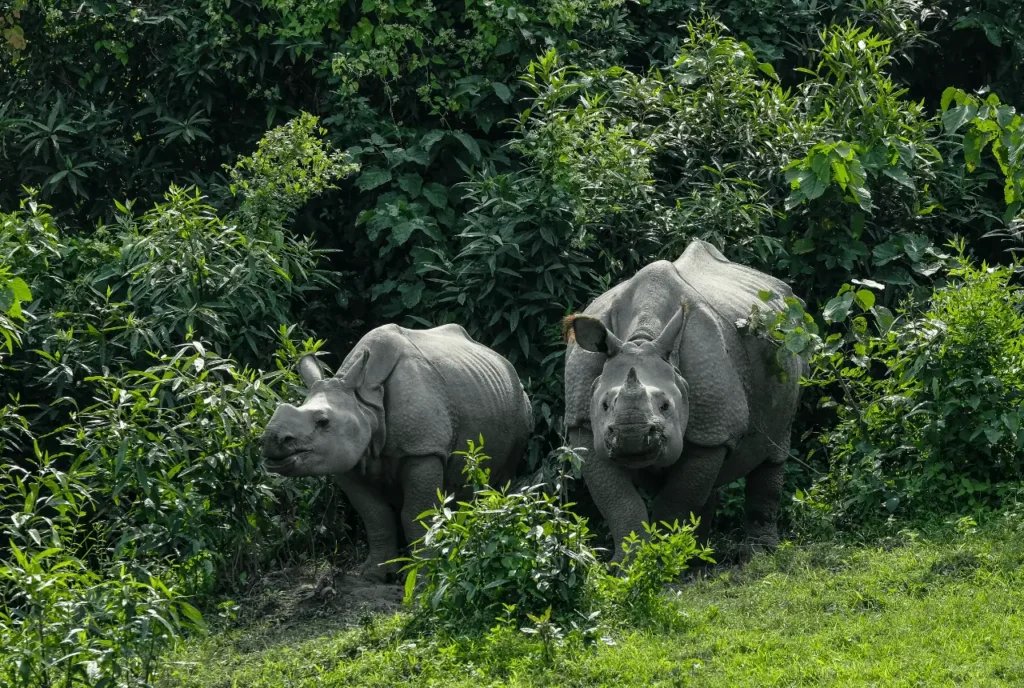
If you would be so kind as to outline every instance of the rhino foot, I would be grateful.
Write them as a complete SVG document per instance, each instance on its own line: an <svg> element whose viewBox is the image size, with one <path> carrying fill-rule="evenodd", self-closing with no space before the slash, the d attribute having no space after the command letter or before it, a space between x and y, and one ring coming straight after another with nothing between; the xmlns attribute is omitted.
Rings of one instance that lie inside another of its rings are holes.
<svg viewBox="0 0 1024 688"><path fill-rule="evenodd" d="M367 582L378 584L394 583L397 579L397 573L398 567L394 564L386 564L373 560L367 560L358 568L356 572L358 576Z"/></svg>

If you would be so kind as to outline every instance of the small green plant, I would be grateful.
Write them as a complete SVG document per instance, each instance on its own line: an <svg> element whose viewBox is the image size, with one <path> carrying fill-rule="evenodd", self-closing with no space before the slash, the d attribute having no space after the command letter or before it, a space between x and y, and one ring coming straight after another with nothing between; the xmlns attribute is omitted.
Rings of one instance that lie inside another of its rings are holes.
<svg viewBox="0 0 1024 688"><path fill-rule="evenodd" d="M598 583L601 599L611 610L612 614L625 621L638 625L654 623L671 626L675 609L672 605L665 605L661 595L665 584L675 581L687 570L694 558L714 564L711 550L706 546L698 546L694 534L700 519L693 519L691 523L682 525L678 523L644 524L647 537L643 538L632 532L623 541L624 562L612 564L613 575L604 575Z"/></svg>
<svg viewBox="0 0 1024 688"><path fill-rule="evenodd" d="M557 625L551 618L552 609L549 605L541 615L527 614L528 619L533 625L523 626L520 630L524 633L538 637L542 644L542 656L545 663L550 666L554 662L556 655L556 645L565 638L564 629Z"/></svg>
<svg viewBox="0 0 1024 688"><path fill-rule="evenodd" d="M488 626L502 612L521 621L550 609L549 617L558 622L569 619L586 606L588 578L597 564L585 520L570 511L572 503L564 503L565 467L555 497L545 493L543 484L532 484L513 491L508 485L498 489L487 486L489 471L481 465L486 459L482 436L479 443L470 442L467 451L457 453L465 459L464 471L474 489L472 501L453 504L454 497L440 495L441 504L418 518L428 524L428 532L417 544L406 566L406 601L428 617L454 630Z"/></svg>

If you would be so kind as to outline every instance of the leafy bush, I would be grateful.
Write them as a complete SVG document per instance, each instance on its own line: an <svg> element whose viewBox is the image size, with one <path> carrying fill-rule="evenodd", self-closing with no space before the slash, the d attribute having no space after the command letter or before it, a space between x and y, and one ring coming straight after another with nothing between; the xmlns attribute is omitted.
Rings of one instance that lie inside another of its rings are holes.
<svg viewBox="0 0 1024 688"><path fill-rule="evenodd" d="M662 622L669 626L674 619L675 609L664 604L662 594L665 584L675 581L688 569L693 558L715 563L707 546L698 546L694 534L699 522L681 525L677 522L670 524L664 522L659 525L643 524L647 535L643 539L633 532L623 540L624 561L613 565L619 575L604 575L599 580L599 597L612 614L636 625Z"/></svg>
<svg viewBox="0 0 1024 688"><path fill-rule="evenodd" d="M264 373L242 368L210 351L198 341L180 347L174 355L161 354L151 367L119 376L89 378L96 402L76 415L77 426L68 442L78 458L77 469L85 475L94 496L102 499L94 518L108 525L114 540L108 543L113 560L175 561L191 574L190 584L204 589L212 585L245 583L248 577L276 558L284 561L316 551L317 533L330 514L316 515L310 504L327 499L331 486L310 481L287 481L269 477L262 468L260 436L285 392L297 393L299 381L282 360L278 372Z"/></svg>
<svg viewBox="0 0 1024 688"><path fill-rule="evenodd" d="M488 470L480 465L485 459L482 437L479 445L469 442L464 471L474 486L473 499L452 509L449 495L439 507L420 516L428 520L428 531L406 564L406 600L425 618L458 635L497 622L492 634L524 624L520 630L542 638L547 656L553 641L561 641L567 628L590 639L598 627L599 614L619 623L646 625L653 621L671 624L673 618L660 599L665 584L679 578L694 558L712 562L710 548L697 546L694 536L695 525L661 524L661 528L644 523L645 533L631 534L624 544L628 558L608 571L598 563L585 520L572 512L564 497L570 481L579 468L580 456L564 447L556 455L558 463L552 483L556 497L543 492L544 484L533 483L512 491L508 485L499 490L486 486Z"/></svg>
<svg viewBox="0 0 1024 688"><path fill-rule="evenodd" d="M10 687L148 685L163 652L175 643L182 631L203 629L202 615L185 600L172 563L111 560L104 549L112 525L91 518L103 496L88 480L96 476L77 460L66 470L59 469L57 457L41 456L27 469L4 463L0 468L0 513L6 518L3 530L7 545L0 555L0 643L4 648L0 662L0 682Z"/></svg>
<svg viewBox="0 0 1024 688"><path fill-rule="evenodd" d="M432 619L453 630L490 625L504 608L522 620L529 614L540 615L550 606L555 619L565 620L585 608L588 582L596 561L585 520L570 511L572 505L564 502L565 467L560 474L558 496L547 495L539 483L511 491L509 484L497 490L487 485L489 469L480 466L485 459L482 436L478 445L470 441L468 451L457 453L465 458L464 472L474 486L472 503L459 502L457 510L450 507L454 497L446 496L438 507L419 516L430 525L404 570L408 570L405 586L407 602L414 602Z"/></svg>
<svg viewBox="0 0 1024 688"><path fill-rule="evenodd" d="M252 158L242 158L229 173L240 203L221 215L192 188L171 187L164 202L137 216L130 203L118 204L117 221L84 236L65 231L30 189L18 211L0 215L0 332L5 373L0 387L12 400L0 408L0 641L10 650L1 669L5 685L146 685L162 652L186 630L200 627L201 617L183 596L236 589L268 565L305 557L341 534L332 522L337 501L333 484L271 478L261 468L259 437L282 394L295 395L300 385L289 361L322 345L309 338L297 345L295 320L309 293L328 280L311 241L282 231L303 203L354 168L322 142L316 118L304 115L267 135ZM267 374L238 360L278 369Z"/></svg>
<svg viewBox="0 0 1024 688"><path fill-rule="evenodd" d="M845 527L879 520L892 513L907 516L958 513L996 505L1019 486L1024 465L1024 375L1020 364L1024 357L1024 292L1012 284L1018 264L998 267L978 266L963 256L961 244L956 267L948 271L948 283L937 289L923 307L907 302L897 312L897 319L876 312L876 332L870 332L865 318L854 319L847 344L833 336L815 361L819 385L839 380L846 393L835 401L840 423L823 434L822 445L831 460L831 473L800 499L824 513L832 523Z"/></svg>

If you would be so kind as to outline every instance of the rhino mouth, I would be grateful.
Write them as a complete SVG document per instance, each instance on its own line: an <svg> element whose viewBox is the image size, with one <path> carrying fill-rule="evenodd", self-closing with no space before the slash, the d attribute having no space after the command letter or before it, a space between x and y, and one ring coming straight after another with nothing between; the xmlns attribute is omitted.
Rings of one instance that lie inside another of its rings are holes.
<svg viewBox="0 0 1024 688"><path fill-rule="evenodd" d="M663 453L660 445L649 450L633 453L628 453L620 451L611 453L611 458L617 463L624 466L634 468L642 468L656 463Z"/></svg>
<svg viewBox="0 0 1024 688"><path fill-rule="evenodd" d="M610 455L618 461L625 463L641 463L655 460L662 452L666 437L663 429L656 425L645 423L630 423L610 427L606 433L605 440L606 447Z"/></svg>
<svg viewBox="0 0 1024 688"><path fill-rule="evenodd" d="M310 453L309 450L300 450L287 455L278 457L268 457L264 458L264 466L269 472L283 475L287 475L292 472L298 462L303 458Z"/></svg>

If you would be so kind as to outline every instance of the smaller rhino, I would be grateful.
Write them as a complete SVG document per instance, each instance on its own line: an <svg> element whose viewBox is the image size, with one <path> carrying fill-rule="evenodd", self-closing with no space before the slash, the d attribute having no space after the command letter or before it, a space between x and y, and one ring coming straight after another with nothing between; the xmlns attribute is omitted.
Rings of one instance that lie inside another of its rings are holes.
<svg viewBox="0 0 1024 688"><path fill-rule="evenodd" d="M461 326L451 324L425 330L410 330L390 323L370 331L352 349L333 378L324 379L319 363L311 354L301 358L297 368L310 393L300 407L285 403L277 408L263 435L263 453L266 470L285 476L332 476L361 517L367 530L369 553L359 572L369 580L382 581L397 568L384 563L398 556L396 510L400 515L406 541L410 543L425 534L415 517L436 505L438 489L464 500L470 495L462 472L464 458L452 455L482 434L486 443L491 484L498 487L513 478L533 428L532 407L513 366L502 356L473 340Z"/></svg>

